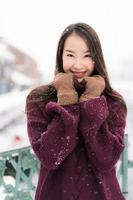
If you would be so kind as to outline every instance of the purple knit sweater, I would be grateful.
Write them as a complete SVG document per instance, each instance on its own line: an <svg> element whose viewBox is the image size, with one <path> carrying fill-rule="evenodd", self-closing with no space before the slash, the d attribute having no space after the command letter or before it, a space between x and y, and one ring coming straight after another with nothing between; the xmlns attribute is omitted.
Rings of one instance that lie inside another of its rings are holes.
<svg viewBox="0 0 133 200"><path fill-rule="evenodd" d="M34 151L41 163L41 166L35 199L38 200L125 200L120 190L118 182L116 178L115 166L124 148L124 132L126 121L126 112L122 103L113 100L104 96L72 105L66 106L62 106L55 102L50 101L48 102L43 101L36 103L34 101L30 101L30 94L27 99L26 110L27 108L27 119L28 133L31 144Z"/></svg>

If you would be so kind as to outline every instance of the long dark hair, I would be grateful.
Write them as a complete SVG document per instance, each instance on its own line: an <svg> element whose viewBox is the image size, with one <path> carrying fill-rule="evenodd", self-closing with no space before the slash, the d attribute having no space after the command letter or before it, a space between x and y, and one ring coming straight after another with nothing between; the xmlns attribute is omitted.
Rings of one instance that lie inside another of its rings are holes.
<svg viewBox="0 0 133 200"><path fill-rule="evenodd" d="M55 73L64 72L63 67L63 62L62 57L64 46L64 44L66 40L72 33L76 33L78 35L83 38L87 45L90 51L90 53L94 61L94 70L92 74L92 76L95 75L100 75L104 78L105 82L105 88L104 93L106 96L110 96L112 99L121 101L124 105L126 109L126 105L122 97L116 92L115 92L111 86L108 75L107 70L105 63L101 45L98 35L92 27L85 23L76 23L68 26L63 32L59 40L57 49L56 58L56 66Z"/></svg>
<svg viewBox="0 0 133 200"><path fill-rule="evenodd" d="M63 67L63 62L62 57L64 46L64 44L67 38L73 33L75 33L83 38L87 45L90 51L90 53L94 61L94 70L92 74L92 76L95 75L100 75L104 78L106 87L105 85L104 95L108 96L115 100L121 101L125 107L126 109L126 105L122 97L116 92L115 92L111 86L108 75L107 70L105 63L103 54L100 41L98 36L94 29L90 26L88 24L82 23L76 23L68 26L63 32L60 38L58 43L56 55L56 59L55 74L59 73L60 72L64 72ZM49 99L51 95L52 99L56 94L55 88L50 85L49 85L45 92L45 99L47 98ZM42 91L43 90L39 88L33 93L37 96L36 92ZM44 91L43 93L41 92L40 94L42 99L44 98Z"/></svg>

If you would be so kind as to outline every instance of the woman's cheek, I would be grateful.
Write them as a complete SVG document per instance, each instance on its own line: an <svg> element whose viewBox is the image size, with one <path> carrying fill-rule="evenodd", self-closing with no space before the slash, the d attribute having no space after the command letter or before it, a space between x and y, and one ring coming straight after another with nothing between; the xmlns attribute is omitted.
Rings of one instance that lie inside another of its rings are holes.
<svg viewBox="0 0 133 200"><path fill-rule="evenodd" d="M66 72L70 71L72 64L72 62L70 61L66 61L64 60L63 64L63 68L65 72Z"/></svg>
<svg viewBox="0 0 133 200"><path fill-rule="evenodd" d="M88 71L87 74L87 76L91 76L92 72L93 71Z"/></svg>
<svg viewBox="0 0 133 200"><path fill-rule="evenodd" d="M87 75L90 76L92 75L90 74L92 74L94 70L94 66L93 65L89 67L88 67L87 71Z"/></svg>

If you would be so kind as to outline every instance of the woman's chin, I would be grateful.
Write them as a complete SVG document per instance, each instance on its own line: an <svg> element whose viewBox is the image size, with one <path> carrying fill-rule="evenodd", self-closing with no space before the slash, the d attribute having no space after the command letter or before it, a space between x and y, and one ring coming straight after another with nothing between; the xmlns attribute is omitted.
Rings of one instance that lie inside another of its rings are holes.
<svg viewBox="0 0 133 200"><path fill-rule="evenodd" d="M83 78L77 78L78 82L80 82L85 78L81 77Z"/></svg>

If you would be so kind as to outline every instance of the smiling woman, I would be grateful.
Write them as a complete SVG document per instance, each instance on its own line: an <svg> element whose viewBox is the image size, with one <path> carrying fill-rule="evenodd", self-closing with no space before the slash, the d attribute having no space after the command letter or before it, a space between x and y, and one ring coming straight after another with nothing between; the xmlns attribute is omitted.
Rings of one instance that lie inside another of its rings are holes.
<svg viewBox="0 0 133 200"><path fill-rule="evenodd" d="M35 199L38 200L75 200L73 199L82 200L125 200L123 196L116 178L116 164L119 159L121 154L124 149L124 134L126 123L126 113L127 115L126 105L122 96L112 88L109 80L100 42L97 34L92 27L84 23L76 23L68 26L63 32L59 40L56 57L56 68L54 80L50 84L41 86L31 91L27 97L26 102L27 126L28 134L30 142L34 151L41 163L41 167L38 182Z"/></svg>
<svg viewBox="0 0 133 200"><path fill-rule="evenodd" d="M88 48L87 44L86 44L84 39L75 33L72 33L66 40L64 44L63 57L63 64L64 72L71 72L78 81L82 81L84 77L88 75L89 76L93 72L94 66L94 61L92 57L89 49Z"/></svg>

